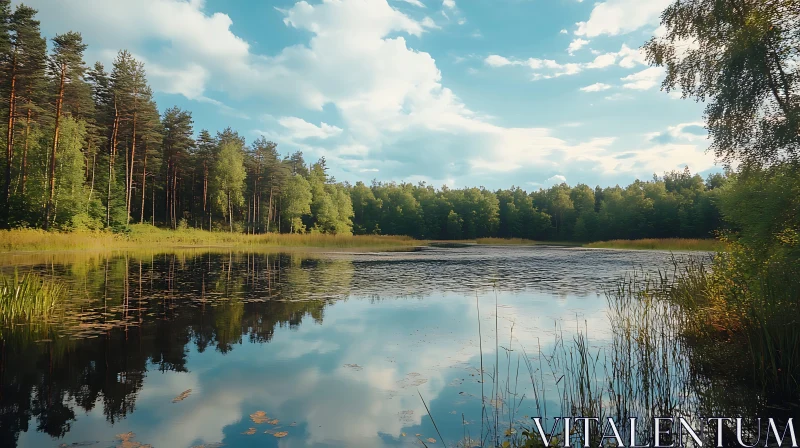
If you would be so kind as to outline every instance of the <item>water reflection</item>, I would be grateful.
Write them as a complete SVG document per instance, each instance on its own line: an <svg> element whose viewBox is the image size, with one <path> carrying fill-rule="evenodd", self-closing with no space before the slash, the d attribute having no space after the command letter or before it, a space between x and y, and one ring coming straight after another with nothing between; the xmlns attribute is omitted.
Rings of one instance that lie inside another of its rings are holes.
<svg viewBox="0 0 800 448"><path fill-rule="evenodd" d="M0 446L44 446L59 442L113 445L117 434L133 431L140 442L168 448L221 442L228 446L312 445L345 446L387 446L413 443L416 435L438 438L416 393L422 393L445 436L454 441L468 431L477 437L481 429L481 396L491 394L480 381L480 352L498 358L520 348L552 350L557 334L577 328L590 333L599 345L612 340L601 289L635 266L651 270L665 266L670 254L545 248L466 248L433 250L404 254L295 254L211 253L121 254L110 256L75 256L75 260L31 260L29 268L67 281L74 292L63 318L56 322L4 329L0 365ZM532 399L515 411L519 417L537 412L537 404ZM279 422L256 424L249 416L259 410ZM482 341L478 341L476 297L481 304ZM171 401L189 388L191 392L182 402ZM286 431L288 436L276 439L274 433ZM557 410L558 396L549 396Z"/></svg>

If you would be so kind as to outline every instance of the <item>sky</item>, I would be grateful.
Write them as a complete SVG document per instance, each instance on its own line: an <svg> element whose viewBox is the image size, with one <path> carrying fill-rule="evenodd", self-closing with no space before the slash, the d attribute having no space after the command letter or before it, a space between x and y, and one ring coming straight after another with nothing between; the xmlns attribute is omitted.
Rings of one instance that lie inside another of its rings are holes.
<svg viewBox="0 0 800 448"><path fill-rule="evenodd" d="M277 143L282 155L301 150L308 162L325 156L332 175L341 181L369 181L425 182L434 186L538 189L562 182L606 186L628 183L687 166L703 175L718 171L703 124L703 104L661 90L664 69L649 66L639 48L652 36L663 34L658 15L672 0L610 0L594 3L588 0L117 0L25 0L38 11L46 37L72 30L81 32L87 45L86 62L101 61L109 67L119 49L127 49L144 63L160 110L176 105L193 112L195 128L215 132L230 126L251 142L261 135Z"/></svg>

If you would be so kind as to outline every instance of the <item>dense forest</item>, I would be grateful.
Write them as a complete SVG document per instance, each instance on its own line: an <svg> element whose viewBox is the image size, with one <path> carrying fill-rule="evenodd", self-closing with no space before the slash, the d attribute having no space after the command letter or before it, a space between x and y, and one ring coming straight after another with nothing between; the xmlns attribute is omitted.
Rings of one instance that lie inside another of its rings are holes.
<svg viewBox="0 0 800 448"><path fill-rule="evenodd" d="M704 179L687 171L668 173L645 182L637 181L626 187L555 186L529 193L519 188L491 191L483 188L437 189L432 186L375 182L370 185L337 182L328 174L325 158L308 164L300 151L282 157L276 144L261 137L249 142L232 128L212 132L194 129L191 112L174 107L160 111L153 98L144 65L125 50L119 51L111 67L86 64L83 54L87 47L75 31L53 37L49 48L41 33L35 10L21 4L12 11L9 0L0 0L0 56L5 155L0 223L7 228L30 227L65 230L100 229L124 230L130 224L145 223L173 228L189 227L252 233L277 232L316 232L346 234L400 234L429 239L462 239L500 237L588 241L617 238L708 237L720 226L720 216L715 204L715 191L726 182L726 176L717 174Z"/></svg>

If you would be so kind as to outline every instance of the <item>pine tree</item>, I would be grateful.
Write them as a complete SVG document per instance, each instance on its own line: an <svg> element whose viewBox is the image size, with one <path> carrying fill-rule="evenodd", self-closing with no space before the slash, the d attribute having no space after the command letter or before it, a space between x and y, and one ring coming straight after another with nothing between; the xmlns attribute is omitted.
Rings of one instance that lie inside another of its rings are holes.
<svg viewBox="0 0 800 448"><path fill-rule="evenodd" d="M198 165L196 171L202 172L202 183L201 187L202 193L203 215L201 222L201 229L203 224L207 218L209 221L209 225L208 229L211 230L210 221L209 196L209 172L219 148L216 141L206 129L200 131L196 144L195 160Z"/></svg>
<svg viewBox="0 0 800 448"><path fill-rule="evenodd" d="M83 55L86 47L79 32L69 32L53 38L53 49L49 61L49 69L57 85L57 92L55 100L55 119L51 154L49 160L48 190L48 198L45 210L44 228L48 230L55 191L56 160L62 110L64 106L65 92L70 84L80 83L85 70Z"/></svg>
<svg viewBox="0 0 800 448"><path fill-rule="evenodd" d="M26 116L23 147L22 165L20 171L23 184L27 165L27 152L29 140L31 118L37 107L33 103L44 89L44 71L46 55L46 43L40 34L39 21L35 20L36 10L20 4L11 17L9 24L10 52L6 69L9 77L6 95L8 99L5 180L3 200L6 223L10 222L10 202L14 153L16 120L22 116Z"/></svg>
<svg viewBox="0 0 800 448"><path fill-rule="evenodd" d="M148 168L149 165L151 179L156 171L153 167L158 167L160 162L160 149L163 138L163 130L157 106L154 101L150 100L145 107L142 108L140 122L140 135L143 146L142 156L141 195L140 223L144 223ZM153 181L151 184L152 197L154 198L155 185ZM153 216L155 215L154 204L153 202L151 212Z"/></svg>
<svg viewBox="0 0 800 448"><path fill-rule="evenodd" d="M178 221L178 213L180 205L178 184L182 173L180 168L188 157L190 148L194 147L193 132L193 124L191 112L185 111L177 107L173 107L165 111L162 121L164 135L162 145L163 158L166 163L164 179L165 193L165 222L169 223L172 228L176 228Z"/></svg>
<svg viewBox="0 0 800 448"><path fill-rule="evenodd" d="M115 103L115 111L117 126L117 132L115 137L123 139L130 144L125 150L125 203L127 218L125 223L129 225L133 199L134 175L137 151L137 139L140 131L137 127L142 111L152 100L152 92L147 83L144 65L138 61L125 49L118 53L111 75L111 90Z"/></svg>

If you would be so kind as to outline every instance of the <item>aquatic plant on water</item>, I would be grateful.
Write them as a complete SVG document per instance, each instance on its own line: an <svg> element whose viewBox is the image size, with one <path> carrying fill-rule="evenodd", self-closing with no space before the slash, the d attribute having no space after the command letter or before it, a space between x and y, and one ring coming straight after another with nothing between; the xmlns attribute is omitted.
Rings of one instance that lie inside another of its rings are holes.
<svg viewBox="0 0 800 448"><path fill-rule="evenodd" d="M33 273L29 273L21 276L15 271L14 276L0 276L0 319L3 324L26 322L44 321L51 317L57 310L59 305L66 296L67 289L62 283L48 279Z"/></svg>

